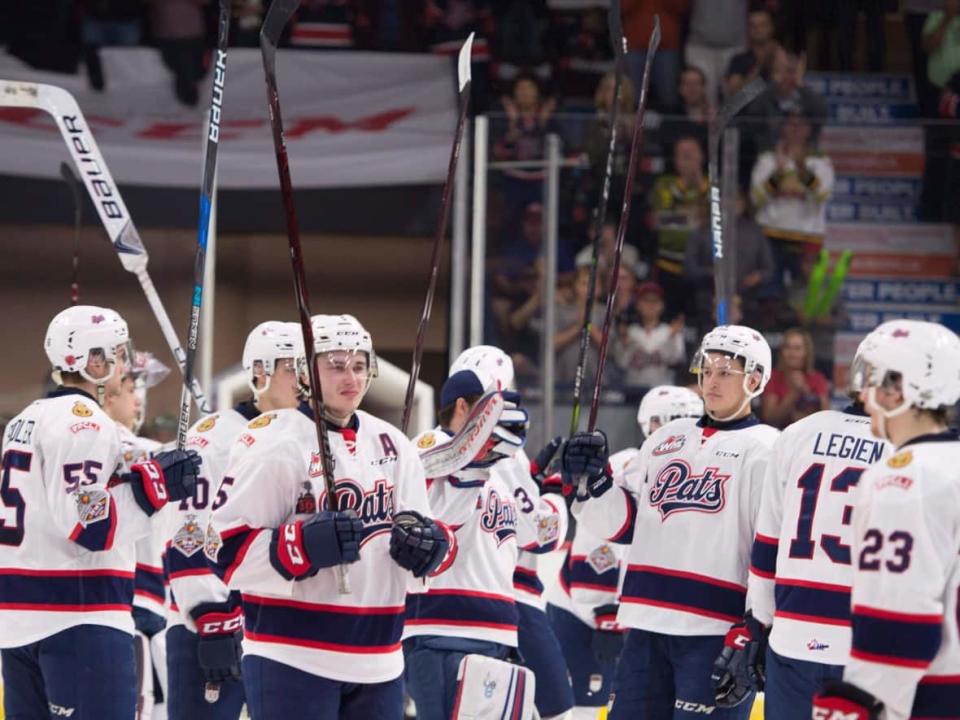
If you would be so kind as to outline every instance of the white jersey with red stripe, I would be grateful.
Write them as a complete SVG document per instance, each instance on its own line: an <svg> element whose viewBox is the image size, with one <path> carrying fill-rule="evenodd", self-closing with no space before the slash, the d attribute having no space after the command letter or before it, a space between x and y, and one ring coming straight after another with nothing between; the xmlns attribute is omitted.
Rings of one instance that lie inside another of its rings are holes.
<svg viewBox="0 0 960 720"><path fill-rule="evenodd" d="M491 473L500 478L512 493L517 506L517 524L520 547L513 580L516 601L544 611L543 586L538 574L538 556L557 550L565 538L569 520L566 504L558 495L541 495L539 487L530 474L530 460L522 449L514 455L497 462L491 469Z"/></svg>
<svg viewBox="0 0 960 720"><path fill-rule="evenodd" d="M235 408L215 413L200 419L188 430L186 448L197 451L203 461L193 497L168 506L165 539L168 574L171 591L171 601L167 621L171 625L185 625L192 633L197 631L190 613L193 608L205 603L223 603L228 601L230 592L206 561L204 553L205 530L208 524L211 506L216 506L221 495L229 492L229 486L221 488L231 449L246 424L260 414L251 403L242 403Z"/></svg>
<svg viewBox="0 0 960 720"><path fill-rule="evenodd" d="M448 569L433 580L427 594L411 596L407 599L404 638L427 635L465 638L490 641L513 647L517 646L517 613L514 596L513 577L517 562L519 526L517 505L512 492L499 473L493 473L491 468L465 468L455 475L428 479L428 498L437 518L450 527L457 537L457 555ZM425 438L444 431L436 430L421 434L416 443L419 448L430 449ZM512 462L511 458L504 458L499 463Z"/></svg>
<svg viewBox="0 0 960 720"><path fill-rule="evenodd" d="M269 561L272 532L285 523L306 519L326 506L326 494L314 422L302 409L287 409L267 412L249 423L236 439L218 496L211 511L205 549L228 588L242 592L245 621L243 653L264 657L311 674L342 682L375 683L396 679L403 671L401 637L407 592L422 592L427 584L396 564L389 556L389 542L394 511L413 510L430 517L423 466L412 444L397 428L367 413L358 410L350 427L328 431L340 509L354 509L365 527L358 561L348 566L351 594L339 595L336 568L323 568L314 576L295 581L286 580Z"/></svg>
<svg viewBox="0 0 960 720"><path fill-rule="evenodd" d="M96 624L133 634L132 612L136 540L150 533L151 521L137 504L129 484L108 485L121 461L119 436L116 425L90 395L75 389L59 388L45 398L32 403L8 423L3 438L0 519L0 648L23 646L77 625Z"/></svg>
<svg viewBox="0 0 960 720"><path fill-rule="evenodd" d="M573 504L573 514L600 537L630 545L622 585L618 621L621 626L672 635L724 635L732 623L739 622L744 612L749 561L764 474L777 431L751 417L722 424L685 418L670 422L651 434L612 489L598 498Z"/></svg>
<svg viewBox="0 0 960 720"><path fill-rule="evenodd" d="M150 534L136 541L136 562L133 605L153 613L164 619L166 615L166 587L164 573L164 520L159 516L152 524ZM133 464L149 459L161 449L161 442L136 436L128 427L118 423L117 428L121 446L122 470L127 473ZM163 517L170 509L166 507L156 514Z"/></svg>
<svg viewBox="0 0 960 720"><path fill-rule="evenodd" d="M845 663L850 648L851 518L858 480L867 467L882 458L890 446L871 435L869 418L852 407L842 412L827 410L810 415L785 429L772 447L775 460L768 465L751 559L747 605L760 622L773 626L768 640L774 651L783 656L809 662L837 665Z"/></svg>
<svg viewBox="0 0 960 720"><path fill-rule="evenodd" d="M861 478L853 518L852 648L843 678L882 700L886 708L882 720L905 720L909 718L957 718L960 714L960 613L960 437L956 430L917 438L902 446L896 454L870 467Z"/></svg>

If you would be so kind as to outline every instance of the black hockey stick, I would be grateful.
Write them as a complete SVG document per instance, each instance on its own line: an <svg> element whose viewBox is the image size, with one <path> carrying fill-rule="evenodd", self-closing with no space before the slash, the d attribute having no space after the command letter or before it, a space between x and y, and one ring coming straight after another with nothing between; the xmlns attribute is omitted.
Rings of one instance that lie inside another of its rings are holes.
<svg viewBox="0 0 960 720"><path fill-rule="evenodd" d="M719 151L722 134L734 117L766 88L766 84L761 78L754 78L751 82L744 86L720 108L714 120L709 126L708 139L708 171L710 202L710 228L713 252L714 276L718 325L726 325L728 320L728 309L732 296L730 285L732 280L726 271L725 252L729 253L730 249L724 247L719 166Z"/></svg>
<svg viewBox="0 0 960 720"><path fill-rule="evenodd" d="M338 511L335 480L333 475L334 463L328 438L312 328L307 287L287 151L284 138L281 112L276 77L276 55L277 45L284 28L299 7L300 0L272 0L260 32L260 44L267 88L272 134L285 213L285 218L295 290L311 385L310 402L315 422L321 466L326 490L328 510ZM342 595L350 592L345 565L338 566L338 589Z"/></svg>
<svg viewBox="0 0 960 720"><path fill-rule="evenodd" d="M619 0L611 0L608 16L608 25L611 45L615 56L613 98L608 115L610 134L604 177L601 192L593 219L593 234L590 272L587 295L585 301L584 318L579 337L579 352L574 381L573 396L573 405L570 424L570 436L578 431L580 418L582 387L592 323L591 318L598 273L599 251L602 231L606 218L616 143L621 87L625 61L626 43L623 33Z"/></svg>
<svg viewBox="0 0 960 720"><path fill-rule="evenodd" d="M207 245L210 227L212 198L216 173L219 144L219 133L224 92L229 30L232 11L231 0L219 0L219 21L216 57L213 69L211 96L205 150L204 164L202 172L196 254L195 258L190 320L188 329L184 371L177 431L177 449L184 449L190 424L190 388L194 375L194 367L198 343Z"/></svg>
<svg viewBox="0 0 960 720"><path fill-rule="evenodd" d="M430 276L416 338L412 366L407 385L401 424L401 431L406 434L412 409L413 399L421 365L426 328L430 318L439 269L441 250L448 223L451 193L462 144L468 107L471 82L470 62L474 33L471 33L461 48L458 59L458 77L459 113L455 136L449 160L447 175L442 194L440 216L436 230L432 252Z"/></svg>
<svg viewBox="0 0 960 720"><path fill-rule="evenodd" d="M596 425L603 374L609 341L609 335L618 284L618 279L636 172L642 150L643 128L652 63L660 40L660 25L659 16L655 14L654 25L649 41L634 124L628 170L626 179L621 213L619 221L613 266L611 273L598 359L598 365L588 421L588 432L593 432Z"/></svg>
<svg viewBox="0 0 960 720"><path fill-rule="evenodd" d="M77 305L79 301L79 283L78 279L79 267L79 246L83 212L81 183L68 163L61 161L60 170L61 177L65 180L71 191L74 210L74 237L72 267L72 277L70 297L71 305Z"/></svg>

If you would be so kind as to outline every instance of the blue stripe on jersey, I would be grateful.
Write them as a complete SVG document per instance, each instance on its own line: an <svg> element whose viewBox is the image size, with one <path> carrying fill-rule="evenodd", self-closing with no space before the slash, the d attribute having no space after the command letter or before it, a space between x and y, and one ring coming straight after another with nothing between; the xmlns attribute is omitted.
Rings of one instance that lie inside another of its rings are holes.
<svg viewBox="0 0 960 720"><path fill-rule="evenodd" d="M778 541L777 539L757 534L754 541L751 554L751 570L755 575L766 578L771 579L775 578L778 549Z"/></svg>
<svg viewBox="0 0 960 720"><path fill-rule="evenodd" d="M156 599L162 603L165 599L165 593L163 572L137 563L134 581L135 592L139 594L145 594Z"/></svg>
<svg viewBox="0 0 960 720"><path fill-rule="evenodd" d="M408 594L406 606L406 622L411 625L435 624L440 625L479 627L491 627L497 629L515 630L518 622L517 610L512 598L501 598L487 594L453 590L433 590L425 594Z"/></svg>
<svg viewBox="0 0 960 720"><path fill-rule="evenodd" d="M637 502L633 495L623 488L620 488L624 496L627 507L627 513L626 518L622 526L614 535L609 538L611 542L628 545L632 543L633 539L635 522L637 513Z"/></svg>
<svg viewBox="0 0 960 720"><path fill-rule="evenodd" d="M775 586L776 615L789 618L832 625L845 626L850 625L850 591L839 586L831 586L815 587L793 584L789 581L778 581Z"/></svg>
<svg viewBox="0 0 960 720"><path fill-rule="evenodd" d="M930 718L955 719L960 705L960 675L952 676L935 676L922 679L917 687L911 717L920 718Z"/></svg>
<svg viewBox="0 0 960 720"><path fill-rule="evenodd" d="M84 526L78 523L69 537L71 541L75 542L84 548L94 552L112 549L117 522L117 508L114 500L111 495L108 499L108 506L107 515Z"/></svg>
<svg viewBox="0 0 960 720"><path fill-rule="evenodd" d="M134 587L133 573L106 570L68 571L14 570L0 570L0 609L7 610L94 611L131 610Z"/></svg>
<svg viewBox="0 0 960 720"><path fill-rule="evenodd" d="M852 628L852 656L869 661L906 667L925 668L936 655L941 642L942 628L942 618L935 615L914 615L890 612L856 605L853 609Z"/></svg>
<svg viewBox="0 0 960 720"><path fill-rule="evenodd" d="M209 563L214 572L224 583L228 583L230 577L242 561L250 544L253 542L260 530L243 526L221 533L221 540L222 544L218 551L215 563ZM170 571L172 577L175 573L173 564L176 553L170 552Z"/></svg>
<svg viewBox="0 0 960 720"><path fill-rule="evenodd" d="M528 568L516 567L513 577L513 583L515 587L523 589L539 596L543 593L544 587L538 576L536 571Z"/></svg>
<svg viewBox="0 0 960 720"><path fill-rule="evenodd" d="M190 556L185 555L175 547L171 545L168 550L167 555L166 570L168 576L175 577L186 574L192 575L198 573L198 571L206 571L210 569L205 555L202 549L199 549Z"/></svg>
<svg viewBox="0 0 960 720"><path fill-rule="evenodd" d="M661 607L736 623L741 621L745 610L746 589L736 584L690 573L648 566L629 565L627 571L621 596L621 602Z"/></svg>
<svg viewBox="0 0 960 720"><path fill-rule="evenodd" d="M403 607L372 608L368 607L343 607L248 595L243 594L244 632L250 639L346 652L388 652L398 650L403 626Z"/></svg>
<svg viewBox="0 0 960 720"><path fill-rule="evenodd" d="M571 556L562 571L566 574L566 588L577 586L616 591L619 576L618 565L614 564L603 573L597 573L583 556Z"/></svg>

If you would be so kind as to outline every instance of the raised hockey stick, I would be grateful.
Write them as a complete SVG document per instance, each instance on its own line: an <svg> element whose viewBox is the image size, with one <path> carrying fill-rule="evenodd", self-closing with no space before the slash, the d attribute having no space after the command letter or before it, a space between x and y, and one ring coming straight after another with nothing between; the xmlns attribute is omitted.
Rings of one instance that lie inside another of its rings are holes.
<svg viewBox="0 0 960 720"><path fill-rule="evenodd" d="M61 88L46 84L4 80L0 80L0 106L12 106L43 110L53 117L70 153L71 157L124 268L136 276L171 351L181 371L185 371L185 355L168 315L147 271L148 255L137 230L91 132L83 114L72 95ZM209 412L205 397L195 377L190 384L197 407L203 412Z"/></svg>
<svg viewBox="0 0 960 720"><path fill-rule="evenodd" d="M618 284L618 279L636 172L642 149L643 128L652 63L660 40L660 25L659 16L655 15L653 29L649 40L634 124L628 170L625 182L624 194L611 273L598 358L598 365L588 421L588 432L593 432L596 426L604 367L609 343L609 334ZM585 485L586 479L581 478L581 485Z"/></svg>
<svg viewBox="0 0 960 720"><path fill-rule="evenodd" d="M198 343L207 244L211 219L211 206L215 180L219 145L219 133L224 92L229 29L232 12L231 0L219 0L219 21L216 60L213 67L212 84L200 193L197 244L194 266L193 286L184 370L184 383L182 388L177 433L177 449L185 449L190 420L190 385L194 375L194 367Z"/></svg>
<svg viewBox="0 0 960 720"><path fill-rule="evenodd" d="M272 133L283 202L296 297L307 359L311 385L310 402L315 422L321 466L325 485L328 509L338 511L336 487L333 471L334 463L328 439L311 319L302 252L287 151L283 134L283 126L276 77L276 55L277 45L284 28L298 8L301 0L274 0L270 6L260 32L260 44L266 82ZM342 595L350 592L346 569L343 564L337 567L338 589Z"/></svg>
<svg viewBox="0 0 960 720"><path fill-rule="evenodd" d="M708 167L710 214L710 228L713 252L715 292L717 301L717 325L727 325L729 304L732 298L731 279L726 270L725 253L730 254L730 249L724 247L719 161L720 141L724 131L735 116L764 90L766 84L759 76L744 86L720 108L708 131Z"/></svg>
<svg viewBox="0 0 960 720"><path fill-rule="evenodd" d="M64 161L60 163L60 173L70 189L74 208L74 234L71 289L70 296L71 306L79 303L79 283L78 279L79 265L79 246L83 209L80 182L70 165Z"/></svg>
<svg viewBox="0 0 960 720"><path fill-rule="evenodd" d="M430 447L419 455L428 478L438 478L456 473L472 461L480 452L492 434L504 408L504 401L502 395L498 390L487 394L476 403L460 431L446 441Z"/></svg>
<svg viewBox="0 0 960 720"><path fill-rule="evenodd" d="M602 231L606 218L616 144L621 85L625 62L626 42L623 34L619 0L611 0L608 16L608 26L611 45L615 54L613 99L608 115L610 134L604 177L601 192L593 219L593 233L590 272L587 295L585 302L584 318L579 337L579 352L574 381L572 409L569 434L572 435L578 431L580 418L582 387L592 323L591 318L597 279L599 252Z"/></svg>
<svg viewBox="0 0 960 720"><path fill-rule="evenodd" d="M447 228L452 187L461 149L468 107L471 82L471 56L474 33L471 33L461 48L458 59L458 79L459 113L455 136L449 159L447 175L443 188L440 215L435 234L431 262L431 270L426 294L417 332L411 370L406 390L401 425L402 432L406 435L411 413L415 388L419 375L426 329L429 322L438 276L441 251Z"/></svg>

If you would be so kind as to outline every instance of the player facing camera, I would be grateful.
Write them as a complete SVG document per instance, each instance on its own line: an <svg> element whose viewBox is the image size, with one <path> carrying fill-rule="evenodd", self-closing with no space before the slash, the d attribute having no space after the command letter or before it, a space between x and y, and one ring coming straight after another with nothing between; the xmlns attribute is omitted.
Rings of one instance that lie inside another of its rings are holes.
<svg viewBox="0 0 960 720"><path fill-rule="evenodd" d="M719 326L705 335L690 365L690 372L696 376L703 397L706 414L714 421L723 422L734 420L749 414L751 400L762 393L771 375L772 356L769 345L757 331L745 326Z"/></svg>
<svg viewBox="0 0 960 720"><path fill-rule="evenodd" d="M372 338L355 317L348 315L315 315L312 320L317 373L321 388L324 413L330 421L339 426L346 426L360 405L372 381L378 374L377 360L372 343Z"/></svg>

